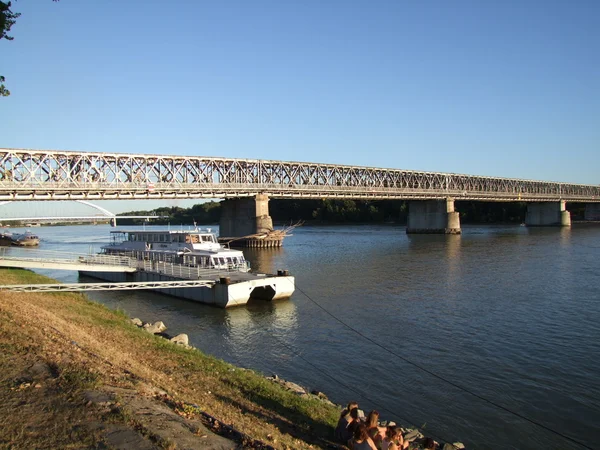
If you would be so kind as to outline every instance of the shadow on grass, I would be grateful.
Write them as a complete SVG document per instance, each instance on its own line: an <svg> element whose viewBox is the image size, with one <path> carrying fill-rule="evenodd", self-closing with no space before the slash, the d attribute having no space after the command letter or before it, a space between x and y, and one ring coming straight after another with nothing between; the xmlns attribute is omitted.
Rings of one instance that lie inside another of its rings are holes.
<svg viewBox="0 0 600 450"><path fill-rule="evenodd" d="M338 449L345 449L346 447L340 445L333 440L334 430L329 424L317 421L294 409L281 405L281 403L254 392L244 391L245 396L251 401L274 413L272 414L267 414L257 411L248 409L241 403L228 397L220 395L215 396L225 403L240 410L246 415L253 415L261 421L272 424L276 427L283 433L305 442L322 447ZM283 416L286 420L276 416L276 414Z"/></svg>

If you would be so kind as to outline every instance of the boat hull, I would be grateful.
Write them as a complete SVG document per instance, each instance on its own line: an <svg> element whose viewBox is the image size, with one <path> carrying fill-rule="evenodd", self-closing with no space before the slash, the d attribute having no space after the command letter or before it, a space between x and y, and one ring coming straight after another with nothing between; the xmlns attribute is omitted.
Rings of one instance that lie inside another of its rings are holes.
<svg viewBox="0 0 600 450"><path fill-rule="evenodd" d="M250 299L273 300L279 300L289 298L295 290L295 280L293 276L280 276L258 275L247 273L238 273L224 272L222 277L214 276L215 285L205 287L197 287L158 289L154 290L163 294L224 308L245 305ZM137 282L176 281L180 278L164 274L143 271L131 273L115 273L91 271L79 271L80 275L87 276L111 282Z"/></svg>
<svg viewBox="0 0 600 450"><path fill-rule="evenodd" d="M12 245L16 246L25 247L29 247L38 246L39 244L39 239L29 239L25 240L17 240L12 242Z"/></svg>

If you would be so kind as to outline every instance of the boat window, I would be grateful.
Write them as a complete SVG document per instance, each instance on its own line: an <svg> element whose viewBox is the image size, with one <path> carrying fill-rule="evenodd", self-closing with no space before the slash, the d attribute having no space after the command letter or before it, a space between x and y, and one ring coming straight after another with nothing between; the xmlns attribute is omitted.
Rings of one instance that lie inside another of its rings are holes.
<svg viewBox="0 0 600 450"><path fill-rule="evenodd" d="M160 242L165 242L166 238L166 236L162 234L160 236Z"/></svg>
<svg viewBox="0 0 600 450"><path fill-rule="evenodd" d="M222 256L220 259L219 257L219 260L221 264L225 264L225 260Z"/></svg>
<svg viewBox="0 0 600 450"><path fill-rule="evenodd" d="M205 242L211 242L210 236L204 235L200 236L202 237L202 241Z"/></svg>

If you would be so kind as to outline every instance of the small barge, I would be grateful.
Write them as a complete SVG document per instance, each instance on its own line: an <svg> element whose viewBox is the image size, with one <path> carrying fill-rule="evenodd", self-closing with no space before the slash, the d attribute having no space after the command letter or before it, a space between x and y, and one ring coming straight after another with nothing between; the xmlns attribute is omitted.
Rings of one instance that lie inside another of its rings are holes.
<svg viewBox="0 0 600 450"><path fill-rule="evenodd" d="M295 290L295 279L285 271L279 271L277 275L250 273L250 265L245 259L242 251L230 249L218 243L216 235L209 230L204 231L196 229L192 231L140 230L111 231L111 242L102 248L101 256L112 257L122 257L129 261L128 266L136 266L136 271L106 271L79 269L79 274L115 283L124 282L169 282L185 280L200 280L213 282L209 286L161 288L160 292L181 298L226 308L246 304L249 299L275 300L289 298Z"/></svg>
<svg viewBox="0 0 600 450"><path fill-rule="evenodd" d="M28 231L24 233L20 234L13 234L10 236L12 240L12 245L17 246L26 247L39 246L40 240L38 236Z"/></svg>
<svg viewBox="0 0 600 450"><path fill-rule="evenodd" d="M1 233L0 231L0 246L11 246L13 241L12 239L12 235L11 233L2 231Z"/></svg>

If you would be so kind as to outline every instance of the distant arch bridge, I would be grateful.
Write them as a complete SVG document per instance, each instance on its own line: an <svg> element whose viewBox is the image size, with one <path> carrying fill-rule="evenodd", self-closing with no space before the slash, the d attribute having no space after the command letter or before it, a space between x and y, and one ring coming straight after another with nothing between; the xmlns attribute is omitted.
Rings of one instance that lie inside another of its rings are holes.
<svg viewBox="0 0 600 450"><path fill-rule="evenodd" d="M100 211L101 214L92 216L88 215L71 215L67 216L55 215L37 215L35 216L31 215L20 217L8 217L4 215L0 215L2 222L29 222L33 223L42 222L62 222L85 221L109 221L114 225L116 225L116 219L121 218L151 219L161 217L156 215L140 216L120 216L105 209L100 206L84 200L73 200L73 201L87 206ZM8 204L13 203L13 200L0 201L0 208Z"/></svg>

